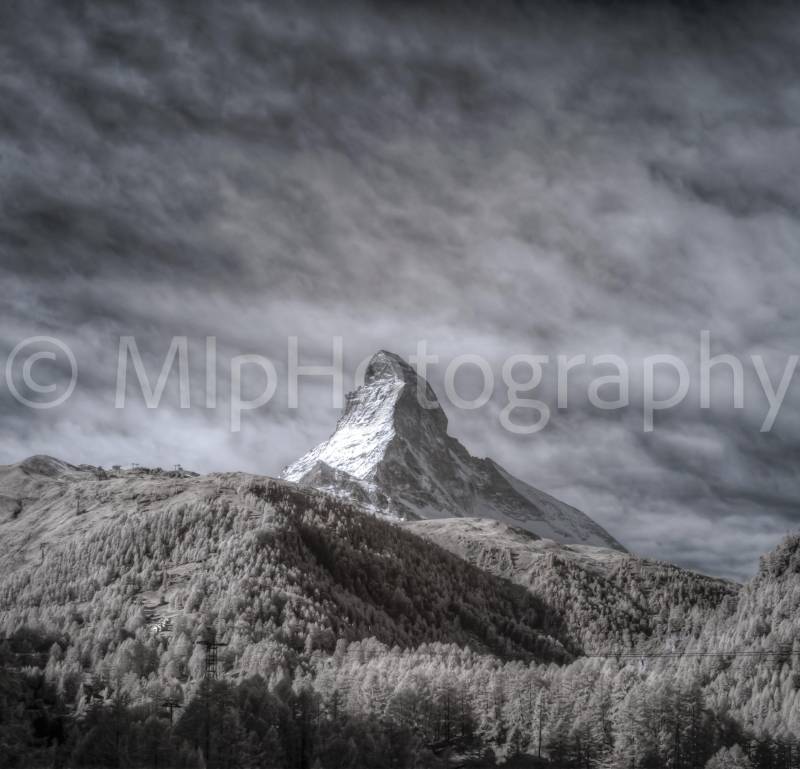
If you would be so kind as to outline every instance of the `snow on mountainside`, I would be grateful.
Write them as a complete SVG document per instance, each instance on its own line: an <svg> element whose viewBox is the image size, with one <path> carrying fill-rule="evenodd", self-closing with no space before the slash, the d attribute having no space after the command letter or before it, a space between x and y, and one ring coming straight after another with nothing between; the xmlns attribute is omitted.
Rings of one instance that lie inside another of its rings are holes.
<svg viewBox="0 0 800 769"><path fill-rule="evenodd" d="M431 519L457 517L473 517L494 519L557 542L585 544L625 551L624 547L584 513L520 481L490 459L474 458L460 442L447 434L448 419L429 384L396 354L381 350L370 361L363 385L347 396L347 403L333 435L283 471L282 478L337 494L378 513L401 519Z"/></svg>

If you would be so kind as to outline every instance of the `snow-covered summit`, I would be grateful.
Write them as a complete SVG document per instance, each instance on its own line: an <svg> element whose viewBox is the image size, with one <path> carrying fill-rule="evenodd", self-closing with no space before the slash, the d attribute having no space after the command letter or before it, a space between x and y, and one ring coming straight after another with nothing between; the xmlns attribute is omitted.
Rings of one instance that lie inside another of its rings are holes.
<svg viewBox="0 0 800 769"><path fill-rule="evenodd" d="M558 542L595 545L625 550L614 538L582 512L517 479L490 459L474 458L459 441L447 434L448 419L429 384L404 360L392 352L380 351L373 356L367 369L364 384L347 396L347 402L332 436L285 469L282 478L344 496L374 512L402 519L424 519L468 516L494 519Z"/></svg>
<svg viewBox="0 0 800 769"><path fill-rule="evenodd" d="M285 479L299 482L321 462L361 481L371 479L395 435L395 414L400 398L407 389L414 384L417 375L408 364L396 355L383 351L374 355L366 371L364 386L347 395L347 403L331 438L308 453L284 471Z"/></svg>

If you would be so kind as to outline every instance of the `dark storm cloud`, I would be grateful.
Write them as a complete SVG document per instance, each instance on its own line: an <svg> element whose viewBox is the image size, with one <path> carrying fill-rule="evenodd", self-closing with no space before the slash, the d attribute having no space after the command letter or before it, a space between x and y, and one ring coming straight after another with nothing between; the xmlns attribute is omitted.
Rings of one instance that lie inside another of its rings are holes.
<svg viewBox="0 0 800 769"><path fill-rule="evenodd" d="M27 3L7 4L0 13L0 363L25 336L45 333L69 341L81 365L80 385L67 407L30 413L0 390L4 461L38 451L105 465L125 461L275 472L329 432L336 417L323 388L310 388L297 413L285 409L285 397L247 419L242 433L230 435L225 415L199 408L181 411L173 391L155 414L135 400L124 412L113 409L118 337L135 334L150 371L157 372L172 336L187 335L201 390L204 336L219 338L222 402L227 358L238 353L261 352L285 368L287 335L299 336L304 359L329 360L332 334L344 336L349 367L381 346L408 356L422 337L444 363L463 352L486 355L496 370L510 353L618 354L633 362L662 351L682 356L696 372L700 329L711 329L715 353L764 354L776 382L789 353L797 353L800 209L800 62L796 49L800 13L789 6L706 6L602 4L196 3ZM450 412L452 429L474 453L492 455L520 476L582 507L633 549L714 572L740 576L753 570L756 556L797 524L800 405L793 386L771 434L758 433L767 406L750 367L745 410L734 411L726 400L703 412L692 402L658 419L656 432L642 435L640 395L625 413L600 413L580 398L588 373L577 375L573 407L556 412L547 430L533 437L510 436L497 423L504 391L478 412ZM443 365L431 370L432 383L441 391Z"/></svg>

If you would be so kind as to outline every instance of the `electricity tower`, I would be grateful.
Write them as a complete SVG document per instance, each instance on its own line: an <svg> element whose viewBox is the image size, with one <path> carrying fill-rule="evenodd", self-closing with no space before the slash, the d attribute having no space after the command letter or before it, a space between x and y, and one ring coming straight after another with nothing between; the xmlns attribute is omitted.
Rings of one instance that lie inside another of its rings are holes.
<svg viewBox="0 0 800 769"><path fill-rule="evenodd" d="M207 628L200 639L196 641L197 645L203 646L205 651L204 670L204 679L202 685L205 690L205 747L204 758L206 766L210 768L212 764L210 751L211 745L211 701L213 694L212 682L216 680L218 672L218 649L227 646L227 644L217 642L213 629Z"/></svg>

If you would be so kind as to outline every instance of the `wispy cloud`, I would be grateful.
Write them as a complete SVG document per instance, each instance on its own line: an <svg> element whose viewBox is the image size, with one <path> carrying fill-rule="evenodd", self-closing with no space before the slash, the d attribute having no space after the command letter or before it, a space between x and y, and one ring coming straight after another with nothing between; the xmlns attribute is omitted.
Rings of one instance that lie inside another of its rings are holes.
<svg viewBox="0 0 800 769"><path fill-rule="evenodd" d="M81 389L64 409L36 414L24 411L0 389L4 437L0 458L11 461L36 450L76 461L182 463L204 470L237 468L274 473L330 431L336 416L325 400L290 413L276 401L230 436L224 417L201 409L113 410L116 338L133 333L155 370L173 335L218 337L221 357L252 351L286 361L286 335L297 335L308 357L328 358L332 334L344 336L350 365L381 346L409 355L421 337L444 359L477 351L496 361L515 352L640 355L667 351L695 360L700 329L710 329L719 352L766 354L774 368L797 349L800 223L800 60L795 52L800 13L790 7L708 6L704 14L678 5L511 4L289 3L192 3L60 4L28 2L3 9L0 138L0 352L3 357L25 335L44 332L71 341L81 362ZM741 413L723 404L703 413L688 404L643 436L635 414L605 415L580 404L557 414L547 431L526 439L505 434L496 420L498 400L478 412L451 413L451 429L477 454L490 454L518 475L578 505L636 550L711 571L740 576L753 570L757 554L797 522L800 401L792 391L772 434L758 433L764 405L756 390Z"/></svg>

